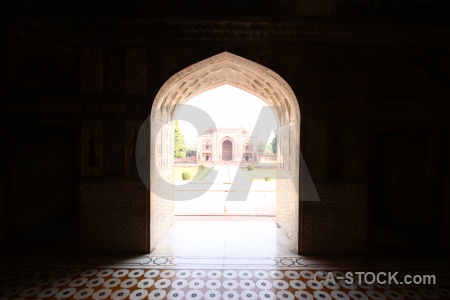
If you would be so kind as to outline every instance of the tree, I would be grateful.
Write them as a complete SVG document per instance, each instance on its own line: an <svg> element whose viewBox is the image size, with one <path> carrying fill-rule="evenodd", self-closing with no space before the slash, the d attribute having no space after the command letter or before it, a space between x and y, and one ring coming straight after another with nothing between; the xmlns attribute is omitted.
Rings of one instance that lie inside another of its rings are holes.
<svg viewBox="0 0 450 300"><path fill-rule="evenodd" d="M190 147L186 149L186 156L189 157L194 156L194 157L196 156L196 152L197 152L195 148Z"/></svg>
<svg viewBox="0 0 450 300"><path fill-rule="evenodd" d="M258 152L261 153L271 152L272 151L272 147L270 143L268 144L263 143L265 142L259 141L258 144Z"/></svg>
<svg viewBox="0 0 450 300"><path fill-rule="evenodd" d="M272 144L271 142L272 148L272 152L273 154L277 154L277 132L272 140Z"/></svg>
<svg viewBox="0 0 450 300"><path fill-rule="evenodd" d="M179 126L179 121L177 120L175 121L174 130L174 157L177 158L185 158L186 156L186 146L183 134L182 133L181 129Z"/></svg>
<svg viewBox="0 0 450 300"><path fill-rule="evenodd" d="M263 153L266 147L266 146L262 141L258 141L258 152Z"/></svg>

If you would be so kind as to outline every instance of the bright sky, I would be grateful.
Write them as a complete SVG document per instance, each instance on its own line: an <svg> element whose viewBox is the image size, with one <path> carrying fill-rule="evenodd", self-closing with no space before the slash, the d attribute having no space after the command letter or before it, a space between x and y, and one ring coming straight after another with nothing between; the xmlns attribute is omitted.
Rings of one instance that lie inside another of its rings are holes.
<svg viewBox="0 0 450 300"><path fill-rule="evenodd" d="M196 145L197 135L202 133L214 124L216 129L225 128L238 128L243 127L252 133L257 135L259 140L267 144L271 142L278 127L275 116L266 103L259 98L247 92L229 85L224 85L202 93L194 97L190 100L177 111L174 119L178 120L187 145L192 146ZM194 108L199 108L211 117L209 120L197 110ZM184 121L189 119L197 122L198 131L190 122ZM261 119L258 128L254 129L257 121L261 113ZM260 140L264 137L269 135L268 139L264 141Z"/></svg>

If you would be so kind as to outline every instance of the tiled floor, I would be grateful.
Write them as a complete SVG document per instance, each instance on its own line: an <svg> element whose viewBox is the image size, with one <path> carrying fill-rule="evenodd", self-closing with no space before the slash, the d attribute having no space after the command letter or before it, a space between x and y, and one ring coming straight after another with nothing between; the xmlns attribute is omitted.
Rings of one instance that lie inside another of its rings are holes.
<svg viewBox="0 0 450 300"><path fill-rule="evenodd" d="M349 284L336 278L344 276L344 272L335 271L331 274L337 281L322 281L329 276L328 272L307 270L257 270L185 269L179 270L148 268L111 268L105 267L85 268L14 267L4 266L0 268L0 299L166 299L324 299L328 300L335 299L448 299L450 295L450 274L448 270L439 269L423 271L422 274L435 274L438 279L435 285L425 285L354 283ZM410 270L400 273L400 275L422 273Z"/></svg>
<svg viewBox="0 0 450 300"><path fill-rule="evenodd" d="M110 255L20 255L12 254L0 256L0 300L13 299L221 299L310 299L314 300L355 299L450 299L450 265L447 259L438 257L389 259L376 257L311 257L297 255L288 238L275 224L273 218L239 217L223 217L219 222L217 217L202 217L200 222L196 217L180 217L151 254L130 256ZM402 280L404 275L436 275L436 284L409 284L401 283L383 284L368 282L347 283L341 278L347 271L384 272L399 272L397 279ZM332 275L334 281L324 280Z"/></svg>
<svg viewBox="0 0 450 300"><path fill-rule="evenodd" d="M220 257L280 257L296 255L296 251L286 234L276 225L275 218L271 217L235 217L231 216L201 217L196 217L177 217L175 222L165 234L157 243L155 248L152 252L153 255L174 256L197 256Z"/></svg>

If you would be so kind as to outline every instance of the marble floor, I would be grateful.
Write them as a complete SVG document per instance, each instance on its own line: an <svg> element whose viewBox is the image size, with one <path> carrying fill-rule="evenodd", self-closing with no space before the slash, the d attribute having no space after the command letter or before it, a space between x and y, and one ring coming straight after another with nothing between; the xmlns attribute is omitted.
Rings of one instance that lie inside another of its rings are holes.
<svg viewBox="0 0 450 300"><path fill-rule="evenodd" d="M384 299L450 299L450 265L448 260L435 257L394 259L371 257L324 257L297 255L288 238L276 225L273 218L249 217L190 217L180 217L162 238L152 253L143 255L112 255L90 254L68 255L28 255L11 253L0 257L0 300L15 299L148 299L152 300L191 299L287 299L291 300ZM399 282L387 283L356 281L348 282L342 278L349 272L356 275L356 271L379 273L393 272L398 273ZM433 283L420 284L403 282L407 275L432 276L436 279Z"/></svg>
<svg viewBox="0 0 450 300"><path fill-rule="evenodd" d="M298 255L287 236L277 226L273 217L202 216L176 217L176 222L159 241L152 253L139 255L71 254L9 254L0 256L0 300L13 299L164 299L287 299L291 300L384 299L450 299L450 263L448 259L436 257L406 257L394 259L379 257L343 257ZM346 281L348 272L354 274L358 271L376 274L397 273L399 282L387 283L369 281ZM431 283L407 283L402 281L411 276L432 276L436 280Z"/></svg>
<svg viewBox="0 0 450 300"><path fill-rule="evenodd" d="M177 216L175 222L164 235L160 238L151 254L163 256L202 256L222 258L223 257L249 257L253 258L262 257L273 257L296 256L296 250L287 236L282 229L277 226L274 217L252 217L230 216L215 216L211 217L205 216Z"/></svg>
<svg viewBox="0 0 450 300"><path fill-rule="evenodd" d="M13 266L5 265L0 267L0 300L15 299L135 299L166 300L185 299L193 300L208 299L289 299L327 300L338 299L400 299L404 300L423 299L450 299L450 271L441 268L422 270L406 270L398 272L400 282L387 284L383 283L359 281L348 282L344 279L345 271L284 270L212 269L183 269L177 270L160 268L132 267L113 267L107 266L83 267ZM435 276L437 280L432 284L408 284L401 282L409 274L426 274Z"/></svg>

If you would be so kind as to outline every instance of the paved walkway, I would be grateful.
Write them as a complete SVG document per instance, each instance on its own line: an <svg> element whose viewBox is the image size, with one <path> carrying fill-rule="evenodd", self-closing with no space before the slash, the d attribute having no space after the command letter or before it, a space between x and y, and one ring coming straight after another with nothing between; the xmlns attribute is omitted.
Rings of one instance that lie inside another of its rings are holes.
<svg viewBox="0 0 450 300"><path fill-rule="evenodd" d="M261 191L275 192L276 188L276 181L262 181L252 180L240 170L239 166L232 165L230 166L215 166L213 170L202 180L192 180L188 182L181 180L176 181L177 186L175 191L197 191L201 190L216 191Z"/></svg>
<svg viewBox="0 0 450 300"><path fill-rule="evenodd" d="M276 200L275 196L276 186L275 180L269 182L252 180L245 174L241 171L239 166L232 165L230 166L215 166L213 170L201 181L193 180L188 183L184 181L177 181L175 197L175 214L239 214L262 215L275 215L276 211Z"/></svg>

